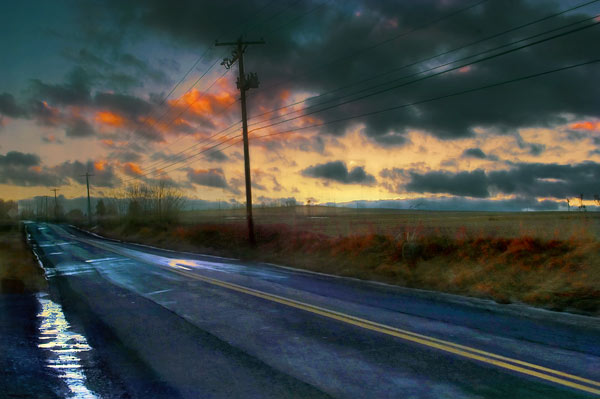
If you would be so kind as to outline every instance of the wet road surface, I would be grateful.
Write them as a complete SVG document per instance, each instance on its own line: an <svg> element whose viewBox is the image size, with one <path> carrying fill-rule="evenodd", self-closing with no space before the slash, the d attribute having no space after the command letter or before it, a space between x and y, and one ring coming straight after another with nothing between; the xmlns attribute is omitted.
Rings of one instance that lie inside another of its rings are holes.
<svg viewBox="0 0 600 399"><path fill-rule="evenodd" d="M596 318L564 314L382 285L230 259L175 252L102 239L63 225L31 224L27 228L36 250L61 298L67 315L78 319L85 328L91 345L99 351L104 367L134 397L196 398L201 397L299 397L508 398L580 398L600 396L600 321Z"/></svg>

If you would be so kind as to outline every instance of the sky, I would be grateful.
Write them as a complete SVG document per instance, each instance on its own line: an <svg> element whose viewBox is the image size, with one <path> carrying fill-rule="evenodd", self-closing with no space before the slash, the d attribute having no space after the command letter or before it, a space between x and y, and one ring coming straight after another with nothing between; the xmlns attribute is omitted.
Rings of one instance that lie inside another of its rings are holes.
<svg viewBox="0 0 600 399"><path fill-rule="evenodd" d="M244 171L237 63L227 70L220 60L232 56L233 47L215 46L215 41L264 40L265 44L247 46L244 56L246 72L256 73L260 84L247 92L253 202L263 203L292 198L301 203L341 203L359 201L408 207L502 210L564 210L567 198L578 206L581 193L589 206L600 191L600 6L600 1L494 0L318 0L178 1L59 0L1 3L0 16L0 198L19 200L52 194L54 187L67 199L85 196L85 173L89 171L93 197L110 196L132 184L166 182L180 188L187 198L208 201L245 202Z"/></svg>

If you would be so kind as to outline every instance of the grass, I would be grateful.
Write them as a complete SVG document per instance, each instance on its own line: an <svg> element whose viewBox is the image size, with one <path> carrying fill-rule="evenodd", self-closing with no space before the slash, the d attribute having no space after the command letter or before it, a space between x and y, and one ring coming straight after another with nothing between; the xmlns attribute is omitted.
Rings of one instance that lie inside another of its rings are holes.
<svg viewBox="0 0 600 399"><path fill-rule="evenodd" d="M14 293L37 292L46 289L47 283L44 277L43 272L26 243L23 234L16 222L4 222L0 224L0 293Z"/></svg>
<svg viewBox="0 0 600 399"><path fill-rule="evenodd" d="M385 282L397 285L492 299L500 303L520 302L541 307L596 315L600 315L600 243L598 239L599 218L596 214L560 213L492 213L359 210L299 207L276 209L258 209L256 220L257 248L249 248L246 238L246 228L242 213L197 212L186 215L187 223L175 225L113 224L100 232L108 235L169 248L233 256L282 264L332 274Z"/></svg>

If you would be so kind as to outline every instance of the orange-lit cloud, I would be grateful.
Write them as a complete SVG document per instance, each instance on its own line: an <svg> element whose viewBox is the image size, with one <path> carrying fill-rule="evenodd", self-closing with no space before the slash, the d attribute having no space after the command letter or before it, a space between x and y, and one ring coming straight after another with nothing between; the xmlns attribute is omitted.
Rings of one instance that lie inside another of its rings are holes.
<svg viewBox="0 0 600 399"><path fill-rule="evenodd" d="M104 161L101 160L99 161L94 162L94 169L98 171L104 171L106 167L107 163L108 162Z"/></svg>
<svg viewBox="0 0 600 399"><path fill-rule="evenodd" d="M142 171L140 165L136 163L132 162L128 162L124 164L123 165L123 166L125 173L136 175L141 175Z"/></svg>
<svg viewBox="0 0 600 399"><path fill-rule="evenodd" d="M598 131L600 131L600 122L584 121L580 122L574 123L570 125L570 128L576 130Z"/></svg>
<svg viewBox="0 0 600 399"><path fill-rule="evenodd" d="M110 126L116 127L120 127L124 125L124 119L119 115L115 113L108 111L100 111L96 113L95 120L99 123Z"/></svg>
<svg viewBox="0 0 600 399"><path fill-rule="evenodd" d="M203 93L195 89L194 89L183 94L180 98L168 102L173 106L182 105L189 109L193 113L201 115L210 114L217 108L225 107L235 101L232 95L227 91L222 91L217 94Z"/></svg>

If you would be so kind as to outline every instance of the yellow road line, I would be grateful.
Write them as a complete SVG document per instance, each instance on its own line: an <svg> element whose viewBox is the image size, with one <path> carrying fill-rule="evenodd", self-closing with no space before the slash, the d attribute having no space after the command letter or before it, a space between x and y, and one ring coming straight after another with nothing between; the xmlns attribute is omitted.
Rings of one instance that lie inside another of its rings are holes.
<svg viewBox="0 0 600 399"><path fill-rule="evenodd" d="M595 394L600 396L600 390L550 375L508 363L504 360L525 365L566 377L595 385L600 385L598 382L539 366L468 347L406 331L367 320L290 299L234 284L184 271L165 268L179 274L225 288L268 300L340 321L366 329L382 333L458 355L549 381L572 388Z"/></svg>
<svg viewBox="0 0 600 399"><path fill-rule="evenodd" d="M600 395L600 389L584 385L558 377L559 376L591 385L600 386L600 382L584 378L530 363L443 340L400 329L313 305L250 288L189 272L164 266L159 267L187 277L232 290L313 313L349 324L427 346L492 365L538 378L582 391ZM76 238L89 244L132 258L136 258L131 252L120 251L112 245L106 246L91 240ZM148 261L138 258L144 262ZM555 374L550 375L544 373Z"/></svg>

